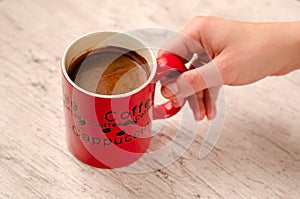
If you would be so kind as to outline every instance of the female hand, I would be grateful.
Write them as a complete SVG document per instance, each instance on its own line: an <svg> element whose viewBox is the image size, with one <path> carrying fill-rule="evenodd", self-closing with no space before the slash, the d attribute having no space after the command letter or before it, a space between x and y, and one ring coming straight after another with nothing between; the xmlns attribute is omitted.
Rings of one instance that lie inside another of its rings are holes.
<svg viewBox="0 0 300 199"><path fill-rule="evenodd" d="M194 64L195 68L186 72L181 75L174 81L162 87L162 94L167 98L172 100L175 106L179 106L183 103L183 99L187 98L197 120L202 120L206 115L208 119L212 119L216 115L215 102L217 95L218 87L224 84L233 86L249 84L257 81L271 75L282 75L294 70L300 68L300 22L258 23L241 22L212 17L195 17L187 23L187 24L180 33L191 39L175 38L168 42L159 53L159 56L168 53L175 53L190 60L194 53L203 54L203 49L205 50L212 61L200 67ZM195 47L195 42L196 42L204 48ZM211 95L210 94L208 88L215 87L215 89L210 89Z"/></svg>

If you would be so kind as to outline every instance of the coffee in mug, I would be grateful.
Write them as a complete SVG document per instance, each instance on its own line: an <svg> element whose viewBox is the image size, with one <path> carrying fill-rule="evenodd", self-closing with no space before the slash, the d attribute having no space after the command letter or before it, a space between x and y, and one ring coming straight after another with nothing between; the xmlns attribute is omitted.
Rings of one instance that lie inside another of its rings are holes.
<svg viewBox="0 0 300 199"><path fill-rule="evenodd" d="M114 46L108 46L97 49L88 50L72 60L67 72L72 81L80 87L93 93L107 95L123 94L131 91L139 87L146 82L150 74L150 68L145 58L140 55L136 52L125 48Z"/></svg>

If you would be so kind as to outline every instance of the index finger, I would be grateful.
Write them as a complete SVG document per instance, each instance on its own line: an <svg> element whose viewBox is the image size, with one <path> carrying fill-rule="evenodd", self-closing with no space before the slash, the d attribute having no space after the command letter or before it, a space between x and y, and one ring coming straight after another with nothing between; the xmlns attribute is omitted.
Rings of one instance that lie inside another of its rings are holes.
<svg viewBox="0 0 300 199"><path fill-rule="evenodd" d="M172 37L168 42L164 44L158 52L159 57L165 54L174 54L182 58L184 62L188 62L192 57L194 53L201 54L206 53L205 49L202 46L201 37L202 36L198 33L201 32L202 27L199 22L199 18L195 17L194 19L190 20L184 28L179 32Z"/></svg>

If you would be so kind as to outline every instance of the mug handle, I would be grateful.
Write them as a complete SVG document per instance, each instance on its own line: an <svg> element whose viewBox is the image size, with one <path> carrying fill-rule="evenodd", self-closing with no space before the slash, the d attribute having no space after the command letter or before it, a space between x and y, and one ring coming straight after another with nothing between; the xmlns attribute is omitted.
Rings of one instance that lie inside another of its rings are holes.
<svg viewBox="0 0 300 199"><path fill-rule="evenodd" d="M156 59L158 60L157 61L157 71L156 75L154 79L154 83L160 81L162 77L173 78L186 71L187 71L187 69L181 59L176 56L172 54L166 54ZM168 118L174 115L181 110L181 107L175 107L172 102L173 101L168 101L166 102L158 105L154 105L153 110L153 118L154 120L159 119L163 119ZM183 105L184 105L186 101L185 99Z"/></svg>

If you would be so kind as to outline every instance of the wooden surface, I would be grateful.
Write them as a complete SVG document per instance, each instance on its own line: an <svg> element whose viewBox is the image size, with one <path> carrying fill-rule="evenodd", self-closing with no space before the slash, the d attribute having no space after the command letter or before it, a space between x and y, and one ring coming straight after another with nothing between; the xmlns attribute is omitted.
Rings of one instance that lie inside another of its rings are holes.
<svg viewBox="0 0 300 199"><path fill-rule="evenodd" d="M178 160L164 169L142 174L131 174L113 170L103 170L90 167L76 160L69 152L66 147L59 62L63 51L70 42L82 34L96 30L119 30L124 31L144 27L162 27L175 30L180 29L188 19L195 15L214 15L234 19L258 21L300 20L300 2L296 0L286 0L270 1L266 0L240 1L228 0L224 1L210 0L161 1L93 0L84 1L64 0L0 0L0 198L300 198L300 105L300 71L278 78L268 78L252 85L240 87L226 87L226 116L222 135L214 150L203 160L198 159L200 145L203 139L203 133L208 128L209 122L203 120L199 131L190 149Z"/></svg>

